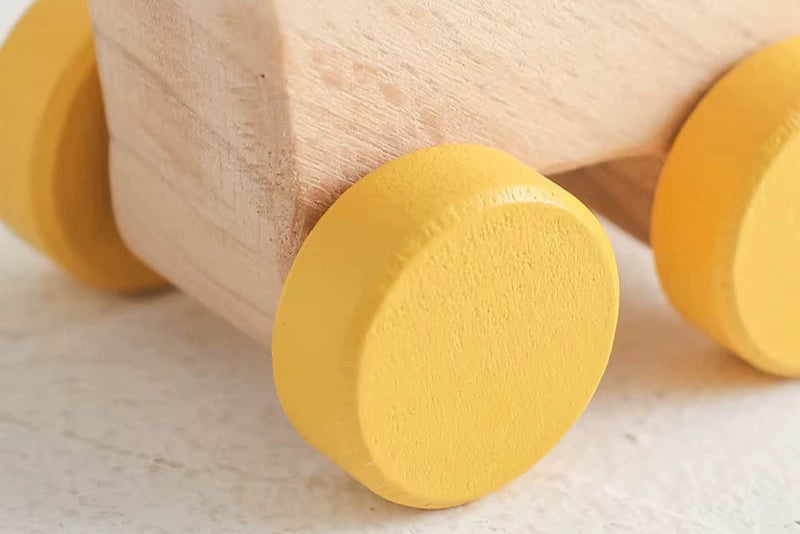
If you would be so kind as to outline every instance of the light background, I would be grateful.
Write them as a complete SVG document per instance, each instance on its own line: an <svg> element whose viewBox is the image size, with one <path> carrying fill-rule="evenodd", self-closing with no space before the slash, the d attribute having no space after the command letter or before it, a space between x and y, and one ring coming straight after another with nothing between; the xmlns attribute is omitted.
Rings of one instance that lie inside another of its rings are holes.
<svg viewBox="0 0 800 534"><path fill-rule="evenodd" d="M0 228L0 533L293 533L383 532L415 534L490 532L587 533L800 533L800 382L774 380L753 370L682 322L660 293L648 249L609 226L620 264L623 289L621 322L610 367L589 410L557 448L530 472L503 490L476 503L449 511L421 512L390 505L369 493L299 439L283 415L273 389L269 353L177 291L141 298L122 298L99 293L76 284L6 231ZM0 0L0 36L4 36L28 0Z"/></svg>

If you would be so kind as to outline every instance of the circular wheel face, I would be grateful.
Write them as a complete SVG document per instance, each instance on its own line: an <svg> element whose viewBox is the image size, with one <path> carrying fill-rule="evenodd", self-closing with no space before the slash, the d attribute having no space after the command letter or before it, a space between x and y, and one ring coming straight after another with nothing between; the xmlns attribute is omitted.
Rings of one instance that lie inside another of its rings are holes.
<svg viewBox="0 0 800 534"><path fill-rule="evenodd" d="M653 212L652 243L662 284L675 305L689 319L753 365L765 371L786 376L800 376L800 182L800 37L773 46L746 60L730 72L708 93L684 126L667 161L658 188Z"/></svg>
<svg viewBox="0 0 800 534"><path fill-rule="evenodd" d="M607 364L618 314L618 277L611 247L597 220L573 197L508 155L484 147L451 144L417 152L386 165L349 189L322 218L303 246L289 274L279 306L273 341L274 375L282 405L301 435L376 493L397 503L424 508L450 507L474 500L519 476L545 455L577 420L593 394Z"/></svg>
<svg viewBox="0 0 800 534"><path fill-rule="evenodd" d="M100 288L127 291L145 289L164 284L162 280L128 251L119 234L112 214L108 170L108 137L93 45L88 8L85 0L38 0L22 18L0 52L0 179L4 193L0 201L0 215L17 234L50 257L75 277Z"/></svg>

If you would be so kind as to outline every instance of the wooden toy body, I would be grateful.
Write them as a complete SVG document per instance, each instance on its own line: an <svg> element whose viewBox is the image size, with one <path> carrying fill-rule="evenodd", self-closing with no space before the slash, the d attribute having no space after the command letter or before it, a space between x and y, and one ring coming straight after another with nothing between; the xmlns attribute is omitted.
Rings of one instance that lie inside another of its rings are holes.
<svg viewBox="0 0 800 534"><path fill-rule="evenodd" d="M782 376L799 376L800 240L796 223L800 191L800 36L800 5L794 0L772 0L767 6L750 0L488 1L280 0L37 0L0 50L0 115L9 127L0 143L1 217L10 227L80 280L105 289L128 291L159 287L168 279L271 348L275 386L287 417L306 440L372 491L393 502L420 508L446 508L475 500L513 480L541 459L579 418L600 382L612 348L619 310L619 278L612 245L584 201L651 245L664 292L686 319L759 369Z"/></svg>
<svg viewBox="0 0 800 534"><path fill-rule="evenodd" d="M234 0L91 0L99 61L111 138L112 191L117 222L129 246L156 270L264 343L270 338L274 311L283 281L298 248L317 219L347 187L383 163L415 149L448 142L475 142L507 150L543 173L555 173L624 157L664 154L690 109L711 83L744 56L768 44L800 32L800 4L794 0L751 1L571 0L560 2L520 0L446 0L438 2L363 0Z"/></svg>

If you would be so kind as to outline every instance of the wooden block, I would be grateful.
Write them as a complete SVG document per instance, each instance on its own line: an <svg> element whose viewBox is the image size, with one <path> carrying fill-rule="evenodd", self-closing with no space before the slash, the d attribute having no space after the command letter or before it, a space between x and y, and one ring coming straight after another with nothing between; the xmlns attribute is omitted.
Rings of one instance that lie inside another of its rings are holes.
<svg viewBox="0 0 800 534"><path fill-rule="evenodd" d="M178 285L265 343L269 339L275 307L284 278L301 243L320 215L351 184L385 162L418 148L448 142L467 141L503 148L544 173L553 173L615 158L664 154L689 110L713 81L751 51L800 32L800 4L793 0L672 1L651 0L532 2L525 0L446 0L441 2L350 0L322 3L310 0L204 0L92 0L97 45L112 142L112 176L115 208L122 233L135 252Z"/></svg>

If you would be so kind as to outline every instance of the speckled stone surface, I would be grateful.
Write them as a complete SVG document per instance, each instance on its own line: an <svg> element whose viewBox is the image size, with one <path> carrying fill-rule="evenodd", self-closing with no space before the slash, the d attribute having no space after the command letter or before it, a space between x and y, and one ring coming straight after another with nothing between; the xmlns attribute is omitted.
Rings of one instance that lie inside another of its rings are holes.
<svg viewBox="0 0 800 534"><path fill-rule="evenodd" d="M755 371L682 323L659 293L648 249L611 229L622 269L623 297L620 331L608 372L590 408L561 444L529 473L500 492L471 505L441 512L419 512L388 504L368 492L308 446L291 430L274 394L269 353L179 292L134 298L113 297L79 286L3 230L0 238L0 533L254 533L289 532L300 533L637 532L680 533L800 532L800 383L773 379Z"/></svg>

